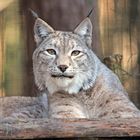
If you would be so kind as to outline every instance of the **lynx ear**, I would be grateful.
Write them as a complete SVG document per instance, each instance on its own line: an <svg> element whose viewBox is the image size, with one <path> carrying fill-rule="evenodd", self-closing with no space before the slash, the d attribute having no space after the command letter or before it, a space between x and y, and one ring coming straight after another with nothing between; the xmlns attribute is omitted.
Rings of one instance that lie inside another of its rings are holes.
<svg viewBox="0 0 140 140"><path fill-rule="evenodd" d="M88 46L91 46L92 38L92 24L89 18L88 17L82 21L76 28L74 31L74 33L75 33L81 36L86 42Z"/></svg>
<svg viewBox="0 0 140 140"><path fill-rule="evenodd" d="M43 39L45 37L49 34L54 32L54 29L44 21L42 19L38 18L37 18L35 22L34 29L34 34L36 35L34 35L36 43L39 44Z"/></svg>

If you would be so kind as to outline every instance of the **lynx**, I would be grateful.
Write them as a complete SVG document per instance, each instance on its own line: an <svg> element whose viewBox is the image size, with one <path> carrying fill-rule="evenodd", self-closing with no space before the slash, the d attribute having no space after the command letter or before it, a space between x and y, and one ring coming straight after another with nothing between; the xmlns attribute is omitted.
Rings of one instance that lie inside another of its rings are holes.
<svg viewBox="0 0 140 140"><path fill-rule="evenodd" d="M34 35L37 46L33 54L33 70L36 84L38 88L41 92L48 97L44 99L42 95L42 101L47 104L47 117L50 118L121 118L136 117L140 116L140 112L130 100L127 94L117 76L103 64L91 49L92 37L92 24L89 18L87 17L77 26L75 30L71 32L57 31L40 18L37 18L34 27Z"/></svg>

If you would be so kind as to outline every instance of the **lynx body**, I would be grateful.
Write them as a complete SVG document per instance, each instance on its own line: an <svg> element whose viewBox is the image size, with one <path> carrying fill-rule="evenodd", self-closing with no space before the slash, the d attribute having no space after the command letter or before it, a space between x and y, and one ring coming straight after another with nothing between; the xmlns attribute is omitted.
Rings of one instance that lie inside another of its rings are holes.
<svg viewBox="0 0 140 140"><path fill-rule="evenodd" d="M102 63L101 62L91 49L92 35L92 26L91 22L89 18L84 19L76 28L73 32L68 32L56 31L45 22L39 18L37 18L34 27L35 39L37 46L33 54L33 69L35 78L35 82L40 91L47 95L47 100L42 97L42 102L47 102L48 112L48 117L53 118L116 118L121 117L125 118L130 117L136 117L140 115L139 110L135 106L129 99L126 93L117 76Z"/></svg>

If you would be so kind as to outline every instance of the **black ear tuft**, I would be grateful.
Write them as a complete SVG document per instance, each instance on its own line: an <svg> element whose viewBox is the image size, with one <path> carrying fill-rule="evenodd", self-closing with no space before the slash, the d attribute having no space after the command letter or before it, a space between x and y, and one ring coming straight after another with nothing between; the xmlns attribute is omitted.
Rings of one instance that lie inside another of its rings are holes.
<svg viewBox="0 0 140 140"><path fill-rule="evenodd" d="M30 8L29 9L29 10L35 19L39 18L38 14L35 12Z"/></svg>

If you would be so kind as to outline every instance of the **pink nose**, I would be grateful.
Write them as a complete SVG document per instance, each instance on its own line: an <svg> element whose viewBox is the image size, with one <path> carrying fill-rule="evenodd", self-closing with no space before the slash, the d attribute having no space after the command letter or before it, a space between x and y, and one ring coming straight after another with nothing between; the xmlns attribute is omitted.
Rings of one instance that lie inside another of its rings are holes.
<svg viewBox="0 0 140 140"><path fill-rule="evenodd" d="M65 72L68 67L67 65L59 65L58 68L62 71L60 72Z"/></svg>

